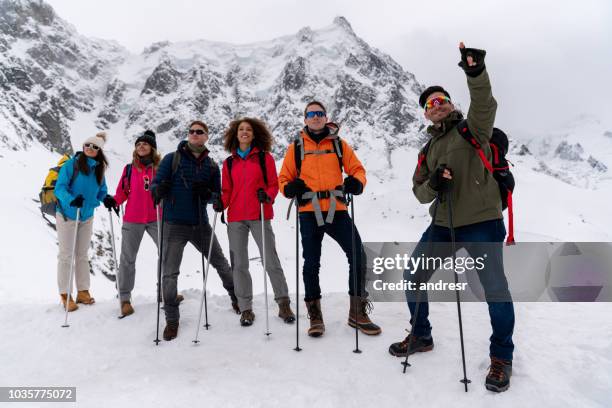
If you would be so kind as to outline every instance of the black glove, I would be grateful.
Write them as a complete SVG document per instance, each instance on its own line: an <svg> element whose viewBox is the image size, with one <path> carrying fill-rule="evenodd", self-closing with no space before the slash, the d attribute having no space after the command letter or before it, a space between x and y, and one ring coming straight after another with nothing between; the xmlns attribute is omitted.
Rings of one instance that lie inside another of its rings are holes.
<svg viewBox="0 0 612 408"><path fill-rule="evenodd" d="M260 203L270 203L271 201L271 199L267 194L263 188L261 188L257 190L257 197Z"/></svg>
<svg viewBox="0 0 612 408"><path fill-rule="evenodd" d="M487 51L478 49L470 48L460 48L461 60L458 64L464 71L468 76L472 77L476 77L484 71L485 67L484 59ZM472 57L473 61L476 64L472 66L468 66L467 58L468 56Z"/></svg>
<svg viewBox="0 0 612 408"><path fill-rule="evenodd" d="M300 178L296 178L296 179L286 184L284 188L284 193L286 197L291 199L297 196L299 199L303 193L307 191L311 191L306 185L304 181Z"/></svg>
<svg viewBox="0 0 612 408"><path fill-rule="evenodd" d="M171 182L169 181L161 181L157 186L157 187L152 190L153 200L154 198L154 204L157 206L161 201L161 200L165 199L170 196L171 186Z"/></svg>
<svg viewBox="0 0 612 408"><path fill-rule="evenodd" d="M435 191L443 193L451 190L452 184L451 179L443 177L444 170L447 169L446 164L441 164L431 175L429 181L429 186ZM448 168L448 170L452 173L451 169Z"/></svg>
<svg viewBox="0 0 612 408"><path fill-rule="evenodd" d="M361 194L363 191L363 185L359 180L354 177L349 175L344 179L343 188L344 192L348 194L357 195Z"/></svg>
<svg viewBox="0 0 612 408"><path fill-rule="evenodd" d="M117 203L115 199L110 195L106 195L106 196L103 200L103 205L104 205L106 209L114 209L116 206L117 208Z"/></svg>
<svg viewBox="0 0 612 408"><path fill-rule="evenodd" d="M194 181L192 184L192 189L194 197L200 198L203 203L207 203L212 197L212 192L210 188L208 183L203 181Z"/></svg>
<svg viewBox="0 0 612 408"><path fill-rule="evenodd" d="M79 195L69 203L71 207L82 208L84 203L84 197L81 195Z"/></svg>
<svg viewBox="0 0 612 408"><path fill-rule="evenodd" d="M217 212L223 212L224 208L221 198L217 198L213 200L212 205L214 211Z"/></svg>

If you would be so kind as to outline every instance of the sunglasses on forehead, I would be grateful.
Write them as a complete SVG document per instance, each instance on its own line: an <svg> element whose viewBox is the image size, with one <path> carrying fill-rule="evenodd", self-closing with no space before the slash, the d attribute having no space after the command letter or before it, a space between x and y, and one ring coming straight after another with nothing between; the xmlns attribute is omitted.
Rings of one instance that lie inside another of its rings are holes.
<svg viewBox="0 0 612 408"><path fill-rule="evenodd" d="M85 148L89 148L97 151L97 150L101 149L98 146L92 143L87 143L83 145Z"/></svg>
<svg viewBox="0 0 612 408"><path fill-rule="evenodd" d="M430 99L426 102L424 107L425 111L434 107L435 106L440 106L451 102L451 99L445 96L437 96L439 97L432 98Z"/></svg>
<svg viewBox="0 0 612 408"><path fill-rule="evenodd" d="M189 129L188 133L191 135L192 134L200 135L204 135L206 132L204 130L200 129Z"/></svg>
<svg viewBox="0 0 612 408"><path fill-rule="evenodd" d="M305 116L306 118L311 119L315 117L321 118L326 116L326 113L322 111L309 111L311 112L307 112Z"/></svg>

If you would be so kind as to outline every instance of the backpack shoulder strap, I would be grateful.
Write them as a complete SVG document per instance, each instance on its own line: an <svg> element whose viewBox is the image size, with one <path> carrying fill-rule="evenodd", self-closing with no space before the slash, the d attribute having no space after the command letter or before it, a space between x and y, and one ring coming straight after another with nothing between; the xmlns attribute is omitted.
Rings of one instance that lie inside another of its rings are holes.
<svg viewBox="0 0 612 408"><path fill-rule="evenodd" d="M492 174L494 170L493 167L485 155L481 145L476 139L471 132L468 126L467 121L465 119L457 124L457 129L460 135L475 149L481 160L484 165Z"/></svg>
<svg viewBox="0 0 612 408"><path fill-rule="evenodd" d="M68 185L70 188L76 179L77 178L79 169L78 168L78 161L79 153L78 153L74 156L73 165L73 172L70 180Z"/></svg>
<svg viewBox="0 0 612 408"><path fill-rule="evenodd" d="M176 172L177 171L180 164L181 158L180 153L178 150L173 153L172 164L172 171L171 176L173 177Z"/></svg>
<svg viewBox="0 0 612 408"><path fill-rule="evenodd" d="M337 137L333 139L333 146L334 152L336 155L338 159L339 166L341 174L343 173L343 145L342 141L340 137Z"/></svg>
<svg viewBox="0 0 612 408"><path fill-rule="evenodd" d="M124 175L121 181L121 187L125 194L128 195L130 191L130 187L132 168L132 163L129 163L125 166L124 171ZM126 190L126 186L127 184L127 189ZM126 182L127 179L127 183Z"/></svg>
<svg viewBox="0 0 612 408"><path fill-rule="evenodd" d="M260 168L261 168L264 181L264 182L267 188L268 185L268 181L266 167L266 157L265 154L267 153L261 150L258 152L259 160Z"/></svg>
<svg viewBox="0 0 612 408"><path fill-rule="evenodd" d="M294 141L294 159L296 167L296 169L298 177L300 177L301 171L302 162L304 158L304 145L303 138L299 133L298 136Z"/></svg>
<svg viewBox="0 0 612 408"><path fill-rule="evenodd" d="M418 156L417 169L417 173L419 172L423 164L426 164L426 160L427 156L431 143L432 139L429 139L425 145L419 152Z"/></svg>

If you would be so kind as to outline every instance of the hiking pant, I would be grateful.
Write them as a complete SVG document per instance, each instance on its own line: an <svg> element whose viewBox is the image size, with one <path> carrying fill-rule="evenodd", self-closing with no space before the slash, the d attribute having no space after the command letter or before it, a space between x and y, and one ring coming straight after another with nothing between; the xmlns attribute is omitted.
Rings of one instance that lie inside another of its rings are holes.
<svg viewBox="0 0 612 408"><path fill-rule="evenodd" d="M169 223L164 223L163 238L163 276L162 285L164 304L164 309L167 322L178 322L180 316L179 311L179 305L176 299L177 293L177 282L184 249L188 241L207 258L212 230L211 225L207 222L202 225L185 225ZM223 285L234 302L235 298L231 267L224 255L216 236L213 236L213 242L210 263L217 270ZM203 276L206 271L202 271Z"/></svg>
<svg viewBox="0 0 612 408"><path fill-rule="evenodd" d="M463 248L475 259L479 257L486 259L484 269L477 272L484 291L488 306L492 329L492 334L490 338L490 355L505 360L512 360L514 346L512 338L515 321L514 310L503 265L503 243L506 232L503 219L483 222L455 228L456 250ZM445 257L452 256L449 246L435 246L436 242L451 242L450 229L435 225L429 227L422 236L412 255L415 259L423 254L428 256ZM417 291L405 291L411 315L411 321L416 318L414 336L430 336L432 328L428 319L429 309L427 291L420 291L419 315L415 317ZM428 281L435 271L420 269L413 274L408 270L404 270L404 279L419 284ZM428 250L428 240L433 242L432 251Z"/></svg>
<svg viewBox="0 0 612 408"><path fill-rule="evenodd" d="M88 250L90 246L93 227L93 216L85 221L79 221L78 226L77 239L75 248L73 248L73 243L76 221L65 218L57 211L56 220L56 226L59 248L57 270L57 281L60 294L65 294L67 290L69 280L73 250L75 251L74 277L78 291L90 289L90 269L88 255ZM72 284L69 291L72 292Z"/></svg>
<svg viewBox="0 0 612 408"><path fill-rule="evenodd" d="M157 246L158 239L157 222L143 223L134 223L124 222L121 229L122 235L120 261L119 266L118 283L121 302L130 301L131 297L131 293L134 288L136 270L135 269L136 258L145 230ZM153 277L157 266L151 262L152 277Z"/></svg>
<svg viewBox="0 0 612 408"><path fill-rule="evenodd" d="M356 267L356 273L353 264L352 236L352 221L347 211L336 211L332 224L327 223L318 227L314 212L303 212L299 214L300 228L304 262L303 269L303 277L305 288L305 301L310 301L322 298L319 282L321 247L324 234L328 235L338 243L346 255L349 266L349 277L348 281L349 295L353 295L367 297L368 293L365 290L365 277L366 273L365 256L361 239L356 227L355 228ZM357 275L357 288L355 288L355 272ZM327 216L327 212L323 212L323 220Z"/></svg>
<svg viewBox="0 0 612 408"><path fill-rule="evenodd" d="M260 220L229 222L227 226L230 248L230 260L232 267L235 291L240 311L251 310L253 294L252 281L249 271L248 239L250 231L259 249L260 256L262 256L262 225ZM276 302L284 298L288 300L288 287L280 261L275 248L275 239L270 220L264 220L266 272L270 278Z"/></svg>

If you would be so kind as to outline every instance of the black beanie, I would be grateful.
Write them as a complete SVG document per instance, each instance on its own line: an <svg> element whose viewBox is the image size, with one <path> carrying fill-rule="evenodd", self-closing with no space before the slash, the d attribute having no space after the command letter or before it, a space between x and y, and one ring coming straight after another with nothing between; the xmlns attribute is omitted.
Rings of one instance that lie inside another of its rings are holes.
<svg viewBox="0 0 612 408"><path fill-rule="evenodd" d="M135 142L135 144L136 144L142 141L147 143L153 147L155 149L157 149L156 142L156 138L155 133L151 130L146 130L143 135L137 138Z"/></svg>
<svg viewBox="0 0 612 408"><path fill-rule="evenodd" d="M450 95L449 94L445 89L440 86L431 86L427 88L421 93L421 94L419 98L419 104L423 109L425 106L426 101L427 103L427 98L432 94L436 92L440 92L450 99Z"/></svg>

